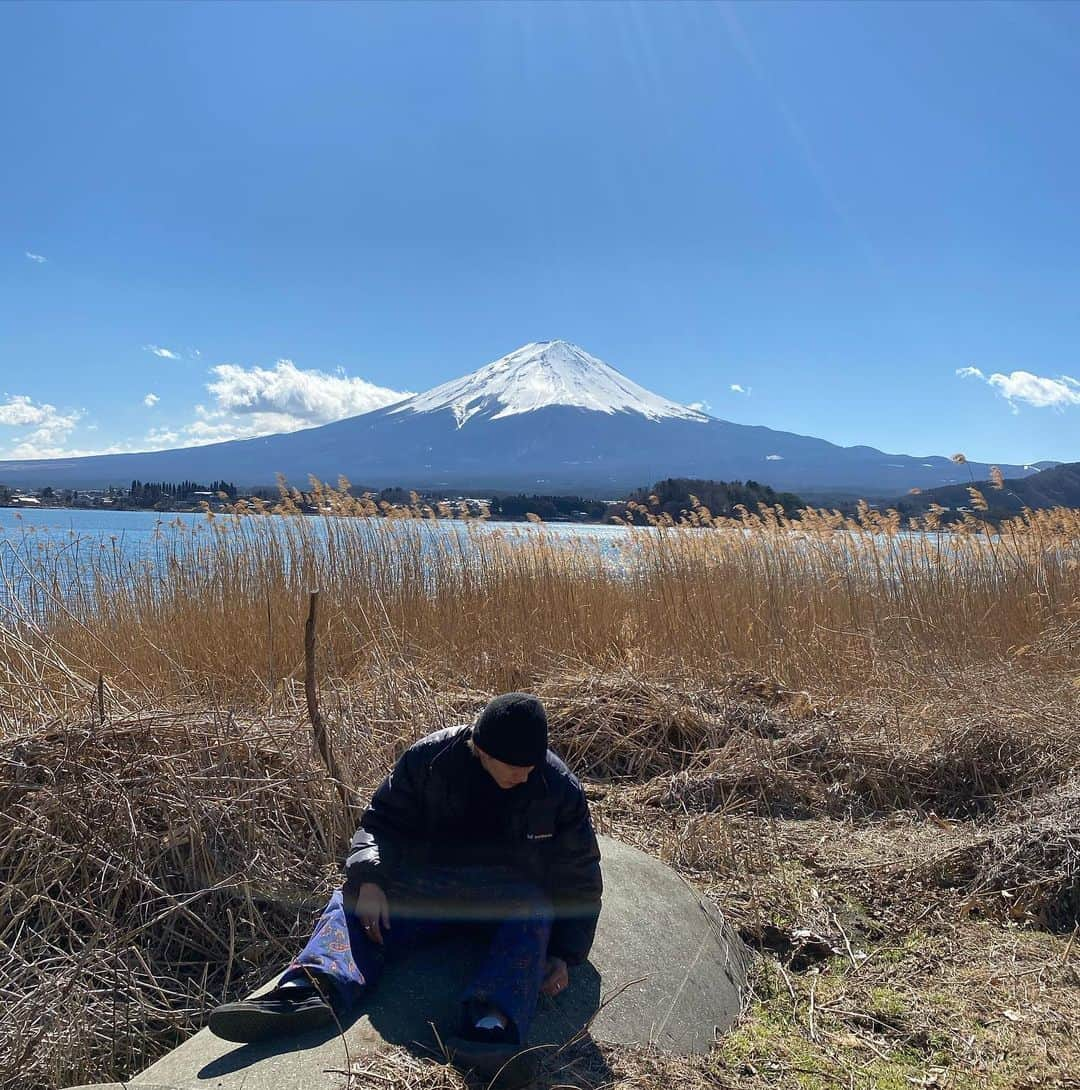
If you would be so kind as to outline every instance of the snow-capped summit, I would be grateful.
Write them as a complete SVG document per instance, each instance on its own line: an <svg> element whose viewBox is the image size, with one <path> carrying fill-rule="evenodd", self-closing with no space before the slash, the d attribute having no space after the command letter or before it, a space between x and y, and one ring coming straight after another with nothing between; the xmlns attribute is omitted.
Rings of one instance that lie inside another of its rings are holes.
<svg viewBox="0 0 1080 1090"><path fill-rule="evenodd" d="M387 410L389 415L404 413L428 413L450 409L461 429L471 418L500 419L551 406L574 407L606 413L637 413L651 420L676 419L703 423L710 419L706 414L662 397L634 383L612 367L565 340L532 342L476 371L408 399Z"/></svg>

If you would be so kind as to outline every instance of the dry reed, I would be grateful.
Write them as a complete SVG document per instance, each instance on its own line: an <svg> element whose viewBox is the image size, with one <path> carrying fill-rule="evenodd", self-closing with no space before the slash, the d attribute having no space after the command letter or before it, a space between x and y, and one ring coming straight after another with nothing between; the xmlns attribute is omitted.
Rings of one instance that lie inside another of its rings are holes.
<svg viewBox="0 0 1080 1090"><path fill-rule="evenodd" d="M769 511L722 522L696 514L692 527L628 529L619 538L558 540L541 527L506 530L488 525L402 517L308 518L212 517L188 530L164 525L142 559L128 559L115 544L89 552L82 541L63 548L36 543L31 535L0 544L0 571L19 594L21 624L8 624L0 638L4 693L0 724L33 722L35 708L79 707L99 671L130 700L214 698L260 710L269 708L296 671L306 591L319 588L325 604L318 640L329 677L363 680L390 658L406 661L436 683L498 690L530 684L557 662L675 673L715 687L737 671L768 676L789 691L812 691L817 699L847 698L873 690L910 705L927 679L1009 663L1056 673L1075 671L1080 633L1080 514L1064 511L1029 513L992 533L972 519L947 532L934 531L934 513L908 533L897 516L864 509L859 521L808 510L797 523Z"/></svg>

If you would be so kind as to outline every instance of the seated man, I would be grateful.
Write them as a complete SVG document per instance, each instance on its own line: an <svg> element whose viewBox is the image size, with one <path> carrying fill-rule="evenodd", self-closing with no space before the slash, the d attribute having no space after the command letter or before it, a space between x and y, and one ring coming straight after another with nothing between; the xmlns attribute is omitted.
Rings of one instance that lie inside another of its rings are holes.
<svg viewBox="0 0 1080 1090"><path fill-rule="evenodd" d="M484 929L489 943L486 957L464 994L460 1035L448 1044L458 1063L485 1073L496 1071L525 1046L539 994L555 995L568 986L568 967L585 961L594 937L602 893L599 853L586 801L579 782L547 747L548 730L545 710L534 696L511 692L491 700L474 724L434 732L409 748L377 790L352 842L343 888L332 897L308 943L272 991L260 997L217 1007L208 1020L212 1032L231 1041L251 1041L331 1024L377 982L386 958L461 928Z"/></svg>

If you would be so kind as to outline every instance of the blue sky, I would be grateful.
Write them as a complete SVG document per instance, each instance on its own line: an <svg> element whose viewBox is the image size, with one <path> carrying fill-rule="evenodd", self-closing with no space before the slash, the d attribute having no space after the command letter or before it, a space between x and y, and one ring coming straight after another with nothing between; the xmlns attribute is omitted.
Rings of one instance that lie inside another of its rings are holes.
<svg viewBox="0 0 1080 1090"><path fill-rule="evenodd" d="M0 12L0 458L172 446L321 422L453 378L532 340L567 338L667 397L706 404L719 417L915 454L963 452L988 461L1080 460L1080 142L1080 6L1063 4L235 4L8 4Z"/></svg>

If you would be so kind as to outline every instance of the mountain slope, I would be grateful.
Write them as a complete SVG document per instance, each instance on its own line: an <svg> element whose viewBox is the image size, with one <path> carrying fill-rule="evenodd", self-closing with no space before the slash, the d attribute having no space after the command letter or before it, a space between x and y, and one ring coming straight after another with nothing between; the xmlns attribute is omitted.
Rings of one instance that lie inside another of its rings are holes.
<svg viewBox="0 0 1080 1090"><path fill-rule="evenodd" d="M360 485L556 491L613 496L654 480L672 477L755 480L812 497L825 493L890 497L914 487L930 488L964 481L970 468L977 476L987 476L989 465L955 466L948 458L891 455L867 446L841 447L816 438L719 420L645 389L567 341L533 342L470 374L385 408L303 431L179 450L33 462L0 462L0 482L16 486L88 487L128 481L227 478L243 486L271 483L276 472L303 483L309 474L333 481L341 473ZM1001 466L1008 476L1026 476L1027 466Z"/></svg>
<svg viewBox="0 0 1080 1090"><path fill-rule="evenodd" d="M1080 508L1080 462L1059 464L1024 478L1005 478L1002 489L998 489L988 480L978 480L975 486L984 494L991 514L1017 514L1025 508L1040 509L1058 506ZM946 508L967 507L971 506L971 498L965 486L956 485L924 491L917 495L904 496L896 506L906 513L920 513L926 511L932 502Z"/></svg>

